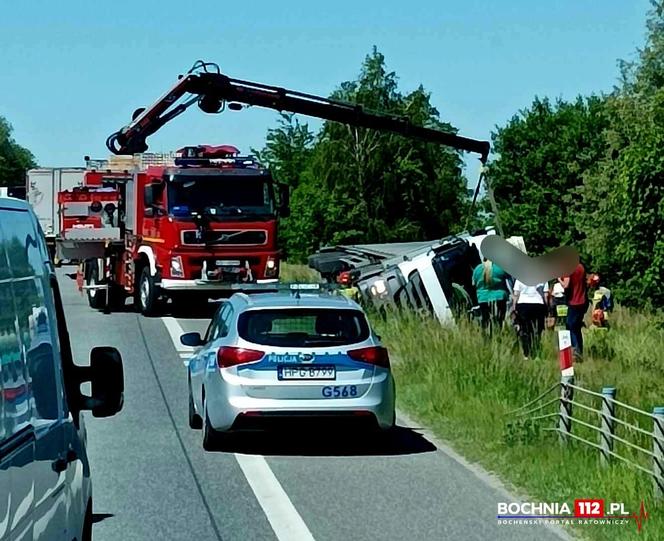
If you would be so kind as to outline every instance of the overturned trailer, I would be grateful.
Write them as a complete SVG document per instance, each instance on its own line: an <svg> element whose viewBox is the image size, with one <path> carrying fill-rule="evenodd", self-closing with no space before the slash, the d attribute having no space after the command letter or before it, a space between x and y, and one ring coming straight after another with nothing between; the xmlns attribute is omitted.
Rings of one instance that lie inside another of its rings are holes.
<svg viewBox="0 0 664 541"><path fill-rule="evenodd" d="M496 233L492 227L470 234L463 234L447 237L437 241L359 245L341 245L326 247L309 257L309 266L318 271L328 282L337 282L352 289L362 301L381 310L393 308L405 308L428 312L444 323L450 323L461 317L467 317L477 310L477 297L472 281L473 270L482 261L481 242L487 236ZM509 241L525 251L522 237L510 237Z"/></svg>

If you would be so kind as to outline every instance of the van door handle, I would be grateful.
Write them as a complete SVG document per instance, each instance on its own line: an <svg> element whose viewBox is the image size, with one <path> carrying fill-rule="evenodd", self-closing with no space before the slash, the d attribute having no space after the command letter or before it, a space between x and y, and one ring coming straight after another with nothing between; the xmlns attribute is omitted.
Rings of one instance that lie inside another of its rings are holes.
<svg viewBox="0 0 664 541"><path fill-rule="evenodd" d="M67 461L61 456L52 462L52 468L54 472L59 473L64 472L67 468Z"/></svg>

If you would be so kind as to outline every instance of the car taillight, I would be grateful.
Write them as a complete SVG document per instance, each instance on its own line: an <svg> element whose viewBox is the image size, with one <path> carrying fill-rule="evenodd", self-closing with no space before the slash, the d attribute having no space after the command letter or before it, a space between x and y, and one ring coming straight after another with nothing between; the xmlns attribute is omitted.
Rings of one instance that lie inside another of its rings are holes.
<svg viewBox="0 0 664 541"><path fill-rule="evenodd" d="M390 367L389 355L387 349L383 347L368 347L364 348L347 351L348 356L355 360L386 368Z"/></svg>
<svg viewBox="0 0 664 541"><path fill-rule="evenodd" d="M217 363L219 368L226 368L242 364L258 361L264 356L264 352L255 350L231 347L219 347L217 354Z"/></svg>
<svg viewBox="0 0 664 541"><path fill-rule="evenodd" d="M349 271L343 271L338 275L337 282L342 285L350 285L351 283L351 275Z"/></svg>

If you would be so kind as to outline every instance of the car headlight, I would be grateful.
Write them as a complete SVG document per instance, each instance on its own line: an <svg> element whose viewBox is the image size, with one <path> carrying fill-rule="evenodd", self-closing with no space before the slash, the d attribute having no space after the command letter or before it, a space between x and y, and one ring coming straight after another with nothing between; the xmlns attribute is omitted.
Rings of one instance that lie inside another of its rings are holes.
<svg viewBox="0 0 664 541"><path fill-rule="evenodd" d="M171 258L170 269L170 273L172 277L179 278L184 278L184 269L181 256L174 256Z"/></svg>
<svg viewBox="0 0 664 541"><path fill-rule="evenodd" d="M277 276L278 272L278 265L276 259L272 257L268 257L266 261L265 270L265 278L269 278Z"/></svg>

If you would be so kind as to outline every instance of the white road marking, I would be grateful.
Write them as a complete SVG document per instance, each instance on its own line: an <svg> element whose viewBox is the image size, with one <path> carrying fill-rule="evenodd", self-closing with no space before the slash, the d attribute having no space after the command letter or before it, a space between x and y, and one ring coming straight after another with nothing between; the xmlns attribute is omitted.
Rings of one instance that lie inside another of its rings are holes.
<svg viewBox="0 0 664 541"><path fill-rule="evenodd" d="M252 455L234 454L246 478L265 514L277 538L281 541L314 541L314 537L270 468L264 457L259 455Z"/></svg>
<svg viewBox="0 0 664 541"><path fill-rule="evenodd" d="M315 541L310 531L271 469L263 456L257 455L245 455L236 453L234 455L267 519L279 541ZM182 345L179 337L185 332L175 317L161 317L163 322L173 342L175 348L181 358L188 359L193 354L194 348ZM184 360L186 366L188 361Z"/></svg>
<svg viewBox="0 0 664 541"><path fill-rule="evenodd" d="M161 317L162 320L173 342L175 348L179 356L183 361L184 366L188 366L189 362L188 359L194 355L195 347L185 346L180 342L180 336L185 333L177 319L172 317Z"/></svg>

